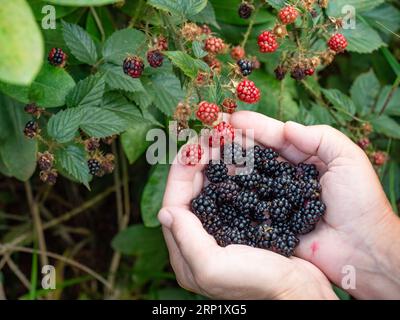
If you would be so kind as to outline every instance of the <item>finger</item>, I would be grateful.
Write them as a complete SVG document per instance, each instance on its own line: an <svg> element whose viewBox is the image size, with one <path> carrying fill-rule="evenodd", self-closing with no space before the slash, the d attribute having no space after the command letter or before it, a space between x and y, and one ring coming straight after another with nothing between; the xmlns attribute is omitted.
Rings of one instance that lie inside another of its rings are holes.
<svg viewBox="0 0 400 320"><path fill-rule="evenodd" d="M285 138L289 143L294 145L297 149L306 154L318 156L326 165L328 165L337 158L342 157L353 158L351 157L359 156L361 149L356 146L352 141L339 131L327 125L306 126L293 122L287 122L284 127L284 134Z"/></svg>
<svg viewBox="0 0 400 320"><path fill-rule="evenodd" d="M213 237L206 232L198 218L191 212L182 208L172 207L167 207L162 209L158 217L163 226L170 230L182 255L192 271L195 274L202 270L209 257L213 255L213 251L219 248Z"/></svg>
<svg viewBox="0 0 400 320"><path fill-rule="evenodd" d="M233 114L231 118L231 122L234 128L243 130L243 134L246 134L246 130L253 130L254 135L254 139L263 145L271 147L278 151L284 158L292 162L297 163L302 162L310 156L302 152L286 140L284 133L284 123L282 122L258 113L247 111L241 111Z"/></svg>
<svg viewBox="0 0 400 320"><path fill-rule="evenodd" d="M170 261L172 267L176 275L177 280L180 286L187 290L199 292L199 289L195 283L194 279L193 274L181 253L180 252L171 232L168 228L163 227L162 229L169 253Z"/></svg>

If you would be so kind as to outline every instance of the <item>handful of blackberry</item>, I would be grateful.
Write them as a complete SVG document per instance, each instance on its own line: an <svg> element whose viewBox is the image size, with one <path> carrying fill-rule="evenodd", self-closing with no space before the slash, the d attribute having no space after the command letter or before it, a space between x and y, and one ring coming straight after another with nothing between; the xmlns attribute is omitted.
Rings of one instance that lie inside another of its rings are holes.
<svg viewBox="0 0 400 320"><path fill-rule="evenodd" d="M227 153L232 152L232 157L238 157L238 150L242 150L242 155L246 168L243 173L233 176L227 174L228 170L227 165L222 161L209 163L205 170L207 178L210 182L192 202L192 210L201 221L206 231L212 235L220 246L226 246L230 244L241 244L271 250L288 257L292 255L299 242L298 236L312 231L325 212L326 206L320 200L321 187L318 179L319 173L313 164L300 163L296 166L288 162L278 160L279 154L270 148L263 148L258 146L245 150L236 144L232 146L225 146L223 153L224 159L230 157Z"/></svg>

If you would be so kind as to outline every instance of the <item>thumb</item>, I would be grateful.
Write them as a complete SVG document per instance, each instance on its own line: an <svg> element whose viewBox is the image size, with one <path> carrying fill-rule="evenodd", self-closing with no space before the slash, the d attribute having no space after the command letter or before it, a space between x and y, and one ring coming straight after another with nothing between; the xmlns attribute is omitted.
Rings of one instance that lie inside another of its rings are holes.
<svg viewBox="0 0 400 320"><path fill-rule="evenodd" d="M318 156L327 166L335 159L340 157L351 158L363 156L362 150L345 135L332 127L325 125L306 126L290 121L284 124L284 133L286 140L295 146L299 150L311 156Z"/></svg>

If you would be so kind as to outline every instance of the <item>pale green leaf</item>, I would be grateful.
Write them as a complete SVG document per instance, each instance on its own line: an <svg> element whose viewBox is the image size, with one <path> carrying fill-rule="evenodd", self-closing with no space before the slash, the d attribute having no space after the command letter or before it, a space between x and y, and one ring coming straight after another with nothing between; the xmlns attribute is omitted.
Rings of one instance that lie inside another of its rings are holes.
<svg viewBox="0 0 400 320"><path fill-rule="evenodd" d="M68 107L87 107L85 106L94 107L100 105L104 93L105 87L105 82L104 75L100 75L96 74L88 77L80 81L72 91L67 95L66 99L66 103Z"/></svg>

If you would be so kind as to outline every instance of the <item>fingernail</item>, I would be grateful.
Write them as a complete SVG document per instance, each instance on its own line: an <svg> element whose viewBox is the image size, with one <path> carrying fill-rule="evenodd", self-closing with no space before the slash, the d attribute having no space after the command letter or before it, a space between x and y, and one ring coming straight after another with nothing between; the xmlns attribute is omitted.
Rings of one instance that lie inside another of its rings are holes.
<svg viewBox="0 0 400 320"><path fill-rule="evenodd" d="M171 227L173 220L171 213L166 209L161 209L158 215L158 219L161 224L165 227L167 228L171 228Z"/></svg>

